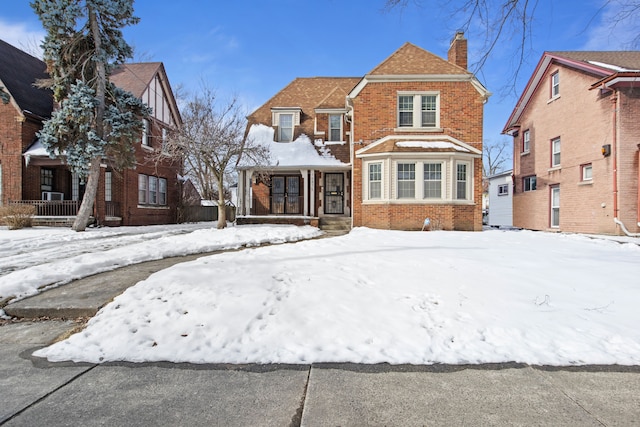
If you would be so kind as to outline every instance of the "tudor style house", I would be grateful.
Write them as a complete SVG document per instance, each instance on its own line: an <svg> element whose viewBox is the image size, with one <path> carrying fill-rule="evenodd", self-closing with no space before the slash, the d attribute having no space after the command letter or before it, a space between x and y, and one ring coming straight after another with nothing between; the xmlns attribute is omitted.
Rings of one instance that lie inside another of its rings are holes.
<svg viewBox="0 0 640 427"><path fill-rule="evenodd" d="M639 174L640 148L640 51L572 51L544 53L502 132L513 136L514 148L514 163L513 226L527 229L606 234L636 234L640 232L640 204Z"/></svg>
<svg viewBox="0 0 640 427"><path fill-rule="evenodd" d="M482 230L482 139L483 107L490 94L467 68L467 41L461 32L452 39L447 61L408 42L363 77L339 78L297 78L248 117L247 137L270 145L272 161L268 165L241 167L239 177L238 222L300 222L319 223L334 218L346 218L352 225L388 229L421 230L426 218L439 227L451 230Z"/></svg>
<svg viewBox="0 0 640 427"><path fill-rule="evenodd" d="M47 77L44 62L0 41L0 85L6 88L12 100L6 105L0 104L0 203L30 204L37 206L36 223L59 224L72 224L83 195L84 182L68 169L64 162L64 157L52 159L36 137L43 121L50 117L53 107L51 92L33 87L35 80ZM152 159L154 153L162 149L162 143L168 132L181 124L181 118L163 64L157 62L120 65L109 78L114 84L133 93L153 109L151 117L144 121L144 130L139 141L134 142L136 165L134 169L115 170L107 158L103 160L99 185L94 208L94 218L100 225L139 225L175 223L181 195L181 184L178 179L181 169L180 162L165 161L158 163Z"/></svg>

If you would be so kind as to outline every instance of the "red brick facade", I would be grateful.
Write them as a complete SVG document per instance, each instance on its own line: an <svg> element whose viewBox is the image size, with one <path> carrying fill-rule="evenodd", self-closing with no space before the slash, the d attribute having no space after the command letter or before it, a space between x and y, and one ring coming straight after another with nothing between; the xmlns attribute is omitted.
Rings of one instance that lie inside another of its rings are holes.
<svg viewBox="0 0 640 427"><path fill-rule="evenodd" d="M177 208L180 203L181 187L178 177L182 169L179 161L163 161L157 164L151 157L162 148L163 128L167 130L179 125L180 117L161 63L127 64L114 81L119 86L130 91L147 103L153 102L154 112L149 120L148 145L142 148L141 139L135 142L135 168L118 171L113 169L108 159L104 159L94 209L94 216L100 225L142 225L175 223L177 219ZM41 107L41 114L51 114L51 94L45 91L32 89L32 83L45 67L44 63L4 43L0 43L2 51L16 58L14 63L24 67L30 74L26 72L17 79L5 83L12 99L9 104L0 103L0 204L6 204L12 201L41 201L45 190L63 194L63 200L81 200L84 185L75 177L60 159L52 159L41 153L25 157L25 153L37 139L36 133L41 129L44 118L27 112L31 104ZM144 204L139 197L139 175L144 175L159 186L154 198L148 197ZM107 196L106 174L110 174L110 201ZM151 90L146 90L151 83L157 85ZM153 93L144 100L143 94ZM48 177L45 185L42 174ZM72 214L63 212L64 217ZM39 102L41 97L45 98L43 102ZM25 90L31 91L25 96Z"/></svg>
<svg viewBox="0 0 640 427"><path fill-rule="evenodd" d="M426 218L430 218L436 227L448 230L482 230L482 158L483 106L490 95L466 68L467 52L466 40L460 32L453 40L447 61L408 42L362 78L321 78L297 79L249 116L248 135L253 125L261 124L272 127L277 141L278 131L275 115L290 106L290 112L299 111L300 122L294 129L294 139L303 134L309 136L318 152L329 152L351 169L333 171L326 167L313 171L315 188L307 188L309 202L304 213L312 219L332 214L327 203L325 177L336 172L344 174L344 216L352 216L352 225L386 229L420 230ZM251 185L253 190L240 190L240 215L274 215L268 207L272 191L268 185L255 184L256 179L242 172L240 185ZM424 117L421 109L430 108L436 121L414 125L399 124L399 98L410 94L415 117ZM414 195L399 197L396 170L399 160L408 162L415 166ZM369 178L362 170L371 159L384 165L381 197L369 197L365 188ZM436 195L423 193L423 169L435 163L440 167L440 192ZM331 114L341 114L343 144L329 143L329 118ZM305 173L306 166L271 167L268 174L298 174L302 169L303 183L310 185Z"/></svg>

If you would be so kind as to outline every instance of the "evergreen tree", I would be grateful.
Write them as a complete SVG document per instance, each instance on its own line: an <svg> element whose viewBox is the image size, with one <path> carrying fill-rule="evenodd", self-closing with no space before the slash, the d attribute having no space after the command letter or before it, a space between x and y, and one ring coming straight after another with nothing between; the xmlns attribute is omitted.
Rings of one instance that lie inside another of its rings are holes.
<svg viewBox="0 0 640 427"><path fill-rule="evenodd" d="M85 193L73 227L74 231L84 231L95 202L102 160L107 159L120 168L132 166L134 162L133 142L142 130L142 118L150 115L150 109L130 93L115 87L109 80L109 76L114 67L132 57L132 49L124 40L121 29L126 26L135 24L140 20L133 15L133 0L36 0L30 3L42 22L47 34L43 43L43 53L50 79L46 83L53 91L54 99L60 106L45 123L39 134L40 140L51 156L64 155L68 166L86 182Z"/></svg>

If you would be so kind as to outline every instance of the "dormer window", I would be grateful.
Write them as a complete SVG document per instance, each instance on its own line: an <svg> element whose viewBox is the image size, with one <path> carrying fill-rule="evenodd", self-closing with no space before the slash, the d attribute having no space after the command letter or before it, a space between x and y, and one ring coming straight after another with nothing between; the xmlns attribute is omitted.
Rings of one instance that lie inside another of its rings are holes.
<svg viewBox="0 0 640 427"><path fill-rule="evenodd" d="M272 108L272 122L274 126L277 126L277 138L279 142L289 142L293 141L295 126L300 126L300 121L301 109L298 107L283 108Z"/></svg>
<svg viewBox="0 0 640 427"><path fill-rule="evenodd" d="M399 93L398 98L398 127L403 128L439 128L439 93Z"/></svg>

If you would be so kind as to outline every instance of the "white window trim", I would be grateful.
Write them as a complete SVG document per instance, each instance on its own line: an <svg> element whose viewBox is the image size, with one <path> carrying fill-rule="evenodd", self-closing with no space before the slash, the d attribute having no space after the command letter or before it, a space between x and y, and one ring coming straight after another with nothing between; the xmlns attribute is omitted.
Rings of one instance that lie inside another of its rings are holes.
<svg viewBox="0 0 640 427"><path fill-rule="evenodd" d="M334 142L340 142L344 140L343 135L344 135L343 130L343 115L341 114L329 114L327 118L328 122L328 136L327 141ZM338 116L340 139L336 140L331 139L331 117L333 116Z"/></svg>
<svg viewBox="0 0 640 427"><path fill-rule="evenodd" d="M142 136L141 142L142 146L146 147L150 147L150 145L151 145L149 132L150 128L150 123L148 119L143 119L143 123Z"/></svg>
<svg viewBox="0 0 640 427"><path fill-rule="evenodd" d="M422 185L419 184L418 179L419 176L418 169L419 162L415 160L399 160L394 163L394 177L393 175L395 192L394 197L397 200L401 201L412 200L418 200L419 191L421 190ZM414 197L400 197L399 192L399 183L400 181L398 176L399 164L408 165L414 165Z"/></svg>
<svg viewBox="0 0 640 427"><path fill-rule="evenodd" d="M593 179L593 167L592 163L589 163L581 165L581 181L586 182L591 182ZM585 173L586 169L591 171L591 176L587 177L586 178Z"/></svg>
<svg viewBox="0 0 640 427"><path fill-rule="evenodd" d="M271 109L272 117L272 127L278 127L277 136L278 141L285 142L289 142L293 141L293 137L295 133L295 127L300 126L301 108L297 107L275 107ZM280 118L281 115L293 115L292 124L292 137L291 141L280 141L280 130L279 128Z"/></svg>
<svg viewBox="0 0 640 427"><path fill-rule="evenodd" d="M456 160L452 169L452 181L453 199L460 201L473 201L473 188L472 184L473 178L473 173L472 166L471 162L465 161ZM466 180L465 187L466 197L462 199L458 199L457 194L457 166L461 164L466 165Z"/></svg>
<svg viewBox="0 0 640 427"><path fill-rule="evenodd" d="M421 194L423 200L430 201L442 200L446 198L446 162L442 160L427 160L422 161L421 169L422 185ZM425 183L424 174L424 164L440 164L441 169L440 173L441 173L440 185L441 189L441 195L439 198L433 197L424 197L424 181Z"/></svg>
<svg viewBox="0 0 640 427"><path fill-rule="evenodd" d="M522 153L525 154L530 152L530 130L528 129L523 132L523 136Z"/></svg>
<svg viewBox="0 0 640 427"><path fill-rule="evenodd" d="M395 98L396 118L396 127L395 131L411 131L416 129L425 130L440 130L440 117L441 113L440 102L440 91L398 91ZM415 126L416 123L421 123L422 121L421 100L423 95L430 95L436 97L436 117L435 126L425 127L419 126ZM400 113L398 105L400 96L413 96L413 123L415 125L410 127L406 126L400 126Z"/></svg>
<svg viewBox="0 0 640 427"><path fill-rule="evenodd" d="M536 191L537 189L537 176L535 175L529 175L531 176L527 176L523 177L522 186L523 184L523 192L529 192ZM527 191L525 183L527 179L529 180L533 179L532 178L536 180L536 187L535 189L531 189L531 184L529 185L530 189L528 190Z"/></svg>
<svg viewBox="0 0 640 427"><path fill-rule="evenodd" d="M552 73L550 77L551 89L551 99L555 99L559 97L560 95L560 86L559 71L555 71L557 72Z"/></svg>
<svg viewBox="0 0 640 427"><path fill-rule="evenodd" d="M363 199L378 202L382 200L386 199L385 194L385 162L381 160L372 161L364 162L364 168L365 174L363 174L364 180L363 187L365 194L363 194ZM373 164L380 164L381 173L380 186L380 198L372 198L370 194L370 184L371 182L369 178L369 167Z"/></svg>
<svg viewBox="0 0 640 427"><path fill-rule="evenodd" d="M550 198L550 224L551 228L559 228L560 226L560 220L559 216L560 212L560 205L554 205L554 192L558 190L558 200L560 196L559 197L560 186L553 186L555 187L551 187ZM554 224L554 209L558 209L558 222Z"/></svg>
<svg viewBox="0 0 640 427"><path fill-rule="evenodd" d="M551 140L551 167L553 168L562 166L561 165L561 156L562 158L561 152L561 148L562 144L560 136ZM558 154L560 158L558 162L555 161L556 154ZM558 148L557 152L555 148L557 140L558 144L559 150Z"/></svg>
<svg viewBox="0 0 640 427"><path fill-rule="evenodd" d="M508 196L509 194L509 184L499 184L497 188L498 192L498 196Z"/></svg>

